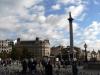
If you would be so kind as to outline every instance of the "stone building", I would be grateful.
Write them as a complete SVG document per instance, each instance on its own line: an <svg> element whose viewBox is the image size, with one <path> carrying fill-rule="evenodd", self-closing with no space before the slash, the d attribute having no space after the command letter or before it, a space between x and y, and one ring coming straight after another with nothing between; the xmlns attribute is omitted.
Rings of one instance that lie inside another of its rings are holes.
<svg viewBox="0 0 100 75"><path fill-rule="evenodd" d="M100 50L98 50L97 55L97 61L100 61Z"/></svg>
<svg viewBox="0 0 100 75"><path fill-rule="evenodd" d="M8 53L12 51L12 49L13 41L11 40L0 40L0 53L4 51L6 51Z"/></svg>
<svg viewBox="0 0 100 75"><path fill-rule="evenodd" d="M94 61L92 60L99 61L100 61L100 50L99 50L96 52L93 48L93 51L87 51L87 60L90 61ZM81 52L81 56L83 56L83 60L85 60L85 51L83 49Z"/></svg>
<svg viewBox="0 0 100 75"><path fill-rule="evenodd" d="M56 46L55 48L55 46L51 48L51 56L56 56L60 54L61 54L61 50L65 47L61 46Z"/></svg>
<svg viewBox="0 0 100 75"><path fill-rule="evenodd" d="M37 37L35 40L20 40L20 38L17 39L17 43L15 45L16 49L22 51L23 48L28 50L29 53L30 51L30 55L31 53L34 57L38 58L39 57L40 58L44 56L50 56L50 45L49 40L41 40Z"/></svg>
<svg viewBox="0 0 100 75"><path fill-rule="evenodd" d="M80 55L82 56L80 56L83 61L85 61L85 50L81 50L81 51ZM87 51L87 60L90 61L91 57L91 52L89 51Z"/></svg>

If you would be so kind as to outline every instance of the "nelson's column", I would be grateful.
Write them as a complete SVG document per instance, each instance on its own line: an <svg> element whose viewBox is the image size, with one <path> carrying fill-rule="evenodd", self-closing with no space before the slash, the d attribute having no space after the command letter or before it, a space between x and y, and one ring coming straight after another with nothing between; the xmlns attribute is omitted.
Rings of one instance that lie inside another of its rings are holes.
<svg viewBox="0 0 100 75"><path fill-rule="evenodd" d="M76 61L74 59L74 52L73 39L73 28L72 23L73 19L71 15L71 12L69 12L69 19L68 17L69 22L69 26L70 38L70 56L72 68L72 73L73 75L77 75L77 68Z"/></svg>

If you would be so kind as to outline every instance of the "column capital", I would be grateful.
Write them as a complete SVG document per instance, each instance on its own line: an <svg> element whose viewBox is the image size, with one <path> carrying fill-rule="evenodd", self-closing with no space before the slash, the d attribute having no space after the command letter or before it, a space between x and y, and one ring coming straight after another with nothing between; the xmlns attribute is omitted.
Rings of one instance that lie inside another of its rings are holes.
<svg viewBox="0 0 100 75"><path fill-rule="evenodd" d="M71 21L73 21L74 20L71 15L71 12L69 12L69 16L68 20Z"/></svg>

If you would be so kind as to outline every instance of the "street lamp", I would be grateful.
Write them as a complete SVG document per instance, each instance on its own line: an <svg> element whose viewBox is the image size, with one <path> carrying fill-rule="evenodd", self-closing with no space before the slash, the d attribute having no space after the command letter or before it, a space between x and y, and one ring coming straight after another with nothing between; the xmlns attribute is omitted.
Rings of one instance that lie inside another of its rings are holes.
<svg viewBox="0 0 100 75"><path fill-rule="evenodd" d="M60 60L62 60L62 52L60 50Z"/></svg>
<svg viewBox="0 0 100 75"><path fill-rule="evenodd" d="M85 42L84 46L85 50L85 62L87 62L87 44Z"/></svg>

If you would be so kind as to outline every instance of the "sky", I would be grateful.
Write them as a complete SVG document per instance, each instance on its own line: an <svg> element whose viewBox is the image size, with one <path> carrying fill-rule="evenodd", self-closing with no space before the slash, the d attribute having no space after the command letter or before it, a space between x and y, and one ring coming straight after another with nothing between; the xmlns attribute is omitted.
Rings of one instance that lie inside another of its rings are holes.
<svg viewBox="0 0 100 75"><path fill-rule="evenodd" d="M88 48L86 49L91 51L94 49L95 51L100 50L100 29L100 0L0 0L0 39L2 40L7 39L11 39L15 40L19 37L23 40L33 40L37 37L38 37L42 40L47 39L51 40L50 41L51 46L56 46L61 45L68 46L69 44L69 25L68 18L69 12L71 12L74 19L73 22L73 30L74 42L74 46L80 47L80 48L84 49L84 44L86 43Z"/></svg>

